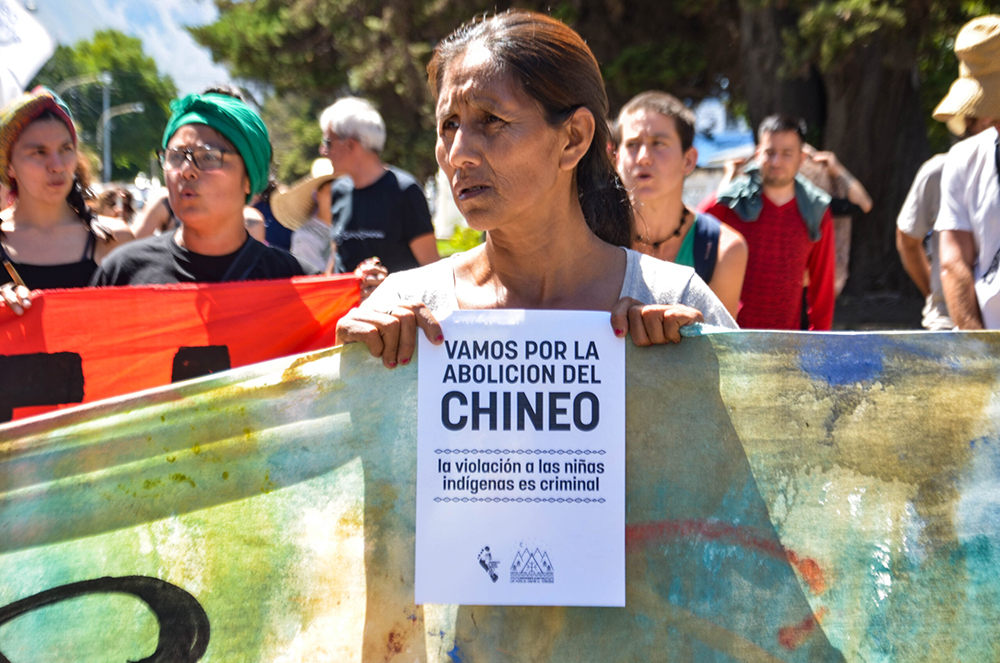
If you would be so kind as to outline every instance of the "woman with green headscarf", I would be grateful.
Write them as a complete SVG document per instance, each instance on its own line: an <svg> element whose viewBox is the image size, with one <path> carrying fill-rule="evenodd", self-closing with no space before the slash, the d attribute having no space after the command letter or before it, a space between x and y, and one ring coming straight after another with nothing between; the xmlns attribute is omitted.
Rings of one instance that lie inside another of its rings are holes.
<svg viewBox="0 0 1000 663"><path fill-rule="evenodd" d="M249 236L244 225L243 208L253 195L263 190L267 183L271 154L268 131L259 116L242 101L227 95L211 94L191 94L171 104L172 114L164 133L161 156L170 206L181 225L172 233L137 241L112 253L94 276L92 285L134 285L274 279L316 273L313 268L280 249L266 246Z"/></svg>

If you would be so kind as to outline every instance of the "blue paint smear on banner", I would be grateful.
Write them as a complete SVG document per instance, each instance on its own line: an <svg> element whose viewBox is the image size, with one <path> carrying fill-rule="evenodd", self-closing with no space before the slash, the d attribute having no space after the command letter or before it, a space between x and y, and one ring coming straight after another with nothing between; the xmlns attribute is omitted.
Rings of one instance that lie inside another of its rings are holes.
<svg viewBox="0 0 1000 663"><path fill-rule="evenodd" d="M845 350L843 343L829 344L825 340L817 345L813 340L811 350L800 353L800 367L814 380L825 382L831 386L841 386L876 381L883 373L883 354L882 349L860 340L858 347Z"/></svg>

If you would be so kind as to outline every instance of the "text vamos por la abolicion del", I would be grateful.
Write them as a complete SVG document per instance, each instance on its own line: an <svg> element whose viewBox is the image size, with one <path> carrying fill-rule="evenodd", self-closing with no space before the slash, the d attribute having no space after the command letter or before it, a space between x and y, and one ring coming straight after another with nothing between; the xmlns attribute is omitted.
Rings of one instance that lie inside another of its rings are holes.
<svg viewBox="0 0 1000 663"><path fill-rule="evenodd" d="M448 385L454 384L457 388L446 393L441 400L441 423L449 431L459 431L464 429L498 431L594 431L600 423L600 400L593 391L563 389L523 391L505 390L473 391L462 389L461 385L535 385L560 387L601 384L598 367L600 358L596 343L575 341L571 344L561 340L489 341L462 341L444 342L449 362L445 365L441 382Z"/></svg>

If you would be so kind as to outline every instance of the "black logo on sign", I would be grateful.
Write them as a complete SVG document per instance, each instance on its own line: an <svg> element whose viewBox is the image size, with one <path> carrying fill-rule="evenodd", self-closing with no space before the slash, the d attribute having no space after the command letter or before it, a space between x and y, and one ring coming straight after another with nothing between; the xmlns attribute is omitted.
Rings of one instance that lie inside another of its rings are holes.
<svg viewBox="0 0 1000 663"><path fill-rule="evenodd" d="M522 548L518 553L511 566L510 583L554 583L554 570L547 553L536 548L532 551Z"/></svg>
<svg viewBox="0 0 1000 663"><path fill-rule="evenodd" d="M498 579L498 575L495 570L499 565L499 561L493 561L490 549L487 545L481 551L478 558L479 563L489 576L494 583L496 583Z"/></svg>

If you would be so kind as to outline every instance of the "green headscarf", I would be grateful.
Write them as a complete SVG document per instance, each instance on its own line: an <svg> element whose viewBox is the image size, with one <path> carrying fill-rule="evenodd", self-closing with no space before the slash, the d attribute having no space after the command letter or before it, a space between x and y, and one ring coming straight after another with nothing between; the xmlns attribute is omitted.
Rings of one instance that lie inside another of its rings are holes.
<svg viewBox="0 0 1000 663"><path fill-rule="evenodd" d="M232 143L244 161L250 182L251 191L247 198L248 203L254 194L262 192L267 186L272 152L267 128L259 116L242 100L225 95L210 93L206 94L191 94L181 99L173 101L170 106L173 113L169 120L162 139L162 147L166 150L169 139L182 126L190 124L203 124L211 127Z"/></svg>

